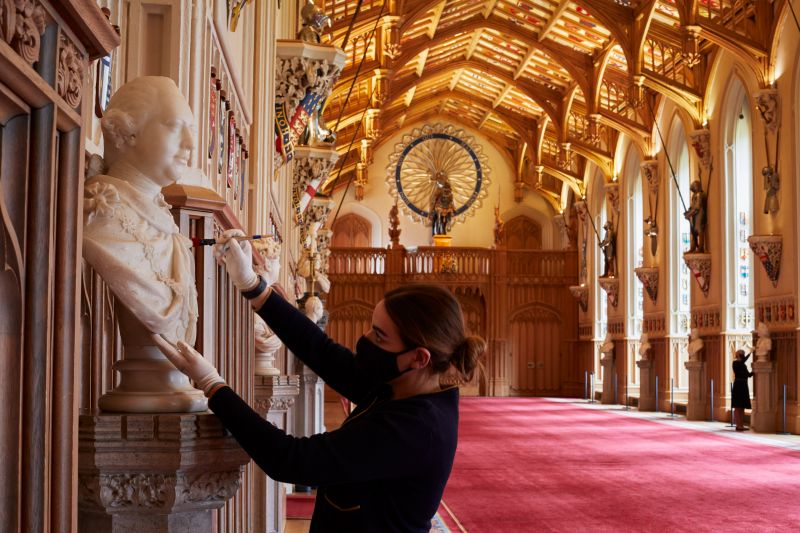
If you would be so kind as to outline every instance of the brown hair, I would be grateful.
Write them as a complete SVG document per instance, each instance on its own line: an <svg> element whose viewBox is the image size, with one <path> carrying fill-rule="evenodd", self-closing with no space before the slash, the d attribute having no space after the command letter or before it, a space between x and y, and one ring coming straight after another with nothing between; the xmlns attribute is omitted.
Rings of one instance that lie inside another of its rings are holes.
<svg viewBox="0 0 800 533"><path fill-rule="evenodd" d="M485 351L486 343L481 337L467 334L460 304L450 291L441 286L429 284L409 284L387 292L384 297L384 305L389 317L397 327L405 346L410 347L424 347L431 353L431 369L438 373L445 373L454 368L462 381L467 382L473 378L475 372L481 365L480 359Z"/></svg>

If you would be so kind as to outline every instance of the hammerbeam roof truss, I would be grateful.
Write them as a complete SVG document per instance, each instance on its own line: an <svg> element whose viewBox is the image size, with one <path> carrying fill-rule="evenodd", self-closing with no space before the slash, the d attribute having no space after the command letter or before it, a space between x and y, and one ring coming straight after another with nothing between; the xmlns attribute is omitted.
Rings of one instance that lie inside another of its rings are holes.
<svg viewBox="0 0 800 533"><path fill-rule="evenodd" d="M595 162L609 175L611 155L620 133L634 137L645 152L650 144L654 121L649 109L657 107L659 98L671 98L694 119L696 128L703 122L702 99L715 53L720 47L730 50L766 80L777 22L786 8L786 0L508 0L363 0L345 47L347 62L324 112L329 126L338 125L338 149L343 156L353 147L347 164L335 171L329 186L341 185L363 155L360 151L366 138L373 149L404 125L423 117L448 117L482 131L512 159L528 163L513 166L523 173L514 178L559 194L561 181L573 187L587 161ZM340 46L353 18L358 0L327 0L324 7L333 20L332 41ZM379 119L368 126L360 120L368 108ZM536 179L529 170L538 167ZM551 177L542 179L542 170Z"/></svg>

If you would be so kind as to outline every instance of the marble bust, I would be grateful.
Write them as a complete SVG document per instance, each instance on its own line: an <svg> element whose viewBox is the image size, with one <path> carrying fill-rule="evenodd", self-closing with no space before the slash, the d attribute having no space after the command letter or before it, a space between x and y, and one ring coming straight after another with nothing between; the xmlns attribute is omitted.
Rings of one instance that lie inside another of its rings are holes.
<svg viewBox="0 0 800 533"><path fill-rule="evenodd" d="M160 189L176 182L185 172L194 143L194 120L191 110L171 78L149 76L138 78L122 86L111 99L101 123L104 136L106 172L88 178L85 186L83 252L85 258L104 280L119 301L150 331L162 334L173 342L181 339L193 345L196 333L197 303L191 242L180 234Z"/></svg>
<svg viewBox="0 0 800 533"><path fill-rule="evenodd" d="M600 353L603 355L602 359L606 360L614 358L614 342L610 332L608 332L604 340L599 349Z"/></svg>
<svg viewBox="0 0 800 533"><path fill-rule="evenodd" d="M772 349L772 342L769 330L765 323L759 322L756 327L757 337L756 345L754 350L757 362L770 361L770 353Z"/></svg>
<svg viewBox="0 0 800 533"><path fill-rule="evenodd" d="M702 359L701 351L702 351L704 343L703 339L699 336L699 332L696 328L692 328L690 332L689 340L688 345L688 353L690 361L701 361Z"/></svg>
<svg viewBox="0 0 800 533"><path fill-rule="evenodd" d="M185 174L194 144L194 118L191 110L175 83L170 78L149 76L135 79L122 86L111 98L101 124L104 140L104 160L94 166L98 173L86 179L84 193L83 256L115 295L115 311L123 348L123 359L113 366L120 374L119 384L98 400L103 411L130 412L190 412L206 410L203 394L193 388L186 377L169 363L151 339L152 332L160 334L174 344L178 339L194 345L198 312L191 241L180 233L161 191L163 187L173 184Z"/></svg>
<svg viewBox="0 0 800 533"><path fill-rule="evenodd" d="M257 314L254 314L255 370L256 375L279 375L280 371L274 366L275 354L283 344L278 337ZM280 254L281 248L280 244L270 237L253 242L254 248L261 254L265 262L263 266L256 267L256 272L264 278L269 286L278 281L280 270Z"/></svg>
<svg viewBox="0 0 800 533"><path fill-rule="evenodd" d="M642 361L646 361L650 359L652 346L649 341L648 334L646 333L642 333L640 339L640 345L638 351Z"/></svg>

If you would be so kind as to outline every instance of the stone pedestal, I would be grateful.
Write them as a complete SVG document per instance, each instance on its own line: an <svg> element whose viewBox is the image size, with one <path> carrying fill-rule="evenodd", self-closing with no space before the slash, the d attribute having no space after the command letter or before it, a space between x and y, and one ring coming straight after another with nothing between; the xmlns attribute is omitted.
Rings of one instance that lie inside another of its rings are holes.
<svg viewBox="0 0 800 533"><path fill-rule="evenodd" d="M636 362L637 367L640 369L640 384L638 406L638 411L655 411L656 405L655 382L655 370L653 360L649 359L644 359Z"/></svg>
<svg viewBox="0 0 800 533"><path fill-rule="evenodd" d="M613 354L602 356L600 363L603 368L603 388L601 400L601 404L617 404L614 392L614 386L615 360Z"/></svg>
<svg viewBox="0 0 800 533"><path fill-rule="evenodd" d="M687 415L687 420L707 420L709 411L708 396L706 389L706 363L702 361L687 361L684 364L689 373L689 387L688 392Z"/></svg>
<svg viewBox="0 0 800 533"><path fill-rule="evenodd" d="M102 396L98 403L101 410L108 412L133 413L202 412L207 410L206 400L202 393L191 385L187 377L170 363L151 339L151 332L124 306L116 301L115 309L123 347L123 359L114 364L114 370L120 373L119 384L112 390Z"/></svg>
<svg viewBox="0 0 800 533"><path fill-rule="evenodd" d="M191 531L195 533L212 532L214 528L212 511L222 506L240 488L242 468L251 460L212 413L196 414L113 414L81 415L79 421L79 477L78 481L79 531L90 533L174 533Z"/></svg>
<svg viewBox="0 0 800 533"><path fill-rule="evenodd" d="M308 367L297 359L295 369L298 374L299 380L299 395L296 402L294 436L311 436L325 431L324 420L324 381Z"/></svg>
<svg viewBox="0 0 800 533"><path fill-rule="evenodd" d="M285 430L291 427L291 409L299 393L299 380L297 376L258 376L255 381L255 409L267 420L280 429ZM274 480L265 475L260 469L255 469L254 474L254 503L252 513L254 531L258 533L278 533L282 531L285 518L285 501L286 491L285 484Z"/></svg>
<svg viewBox="0 0 800 533"><path fill-rule="evenodd" d="M777 388L775 381L775 364L770 361L756 361L752 363L752 368L754 375L755 397L753 401L753 406L750 427L756 431L763 432L776 432L776 420L778 400Z"/></svg>

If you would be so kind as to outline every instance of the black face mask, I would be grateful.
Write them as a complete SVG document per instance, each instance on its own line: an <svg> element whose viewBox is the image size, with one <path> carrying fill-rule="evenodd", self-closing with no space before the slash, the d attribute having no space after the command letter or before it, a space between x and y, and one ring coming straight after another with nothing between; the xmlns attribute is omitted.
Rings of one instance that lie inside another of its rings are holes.
<svg viewBox="0 0 800 533"><path fill-rule="evenodd" d="M397 363L397 357L412 350L408 348L398 352L390 352L379 347L365 336L362 336L357 343L356 348L355 362L358 367L367 374L379 382L386 383L411 370L411 368L404 371L399 371Z"/></svg>

